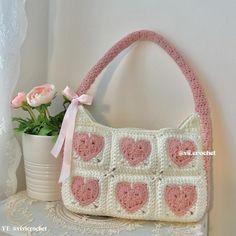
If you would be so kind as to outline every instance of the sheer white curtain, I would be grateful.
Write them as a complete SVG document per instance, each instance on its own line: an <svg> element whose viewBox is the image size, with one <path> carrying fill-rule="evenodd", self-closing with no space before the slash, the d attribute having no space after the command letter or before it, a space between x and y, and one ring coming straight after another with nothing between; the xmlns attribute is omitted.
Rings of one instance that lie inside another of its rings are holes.
<svg viewBox="0 0 236 236"><path fill-rule="evenodd" d="M25 12L25 0L0 0L0 200L1 200L14 193L17 187L17 182L15 173L21 157L21 151L19 145L16 140L12 128L10 103L14 89L19 76L20 58L20 49L26 33L27 23Z"/></svg>

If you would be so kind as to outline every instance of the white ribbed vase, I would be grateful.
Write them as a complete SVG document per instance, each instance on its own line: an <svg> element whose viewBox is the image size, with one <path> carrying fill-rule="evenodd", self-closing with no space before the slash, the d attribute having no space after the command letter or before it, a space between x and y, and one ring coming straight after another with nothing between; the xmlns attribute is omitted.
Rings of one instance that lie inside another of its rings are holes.
<svg viewBox="0 0 236 236"><path fill-rule="evenodd" d="M49 136L31 135L27 134L23 134L22 139L24 162L26 178L27 194L32 198L44 201L53 201L61 199L60 188L58 182L61 168L62 158L59 156L56 160L50 153L53 146L53 137Z"/></svg>

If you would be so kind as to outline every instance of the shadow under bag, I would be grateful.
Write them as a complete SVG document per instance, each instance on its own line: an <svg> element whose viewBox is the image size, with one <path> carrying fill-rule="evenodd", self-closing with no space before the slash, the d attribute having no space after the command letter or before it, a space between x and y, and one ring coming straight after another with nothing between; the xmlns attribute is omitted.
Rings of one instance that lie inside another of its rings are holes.
<svg viewBox="0 0 236 236"><path fill-rule="evenodd" d="M94 215L101 215L132 219L169 221L176 222L195 222L201 219L208 209L210 186L210 164L211 156L202 154L212 150L211 123L207 101L202 88L194 74L182 56L160 35L151 31L144 30L131 33L116 43L98 62L86 75L76 94L67 88L65 92L71 101L65 116L59 137L52 151L53 155L57 156L63 148L63 162L60 180L62 184L62 199L66 208L73 212ZM131 128L114 128L102 125L94 120L84 105L91 105L91 100L86 93L99 74L120 52L138 40L147 40L156 43L172 57L185 76L191 88L195 104L195 112L187 117L178 128L164 128L157 130L151 130Z"/></svg>

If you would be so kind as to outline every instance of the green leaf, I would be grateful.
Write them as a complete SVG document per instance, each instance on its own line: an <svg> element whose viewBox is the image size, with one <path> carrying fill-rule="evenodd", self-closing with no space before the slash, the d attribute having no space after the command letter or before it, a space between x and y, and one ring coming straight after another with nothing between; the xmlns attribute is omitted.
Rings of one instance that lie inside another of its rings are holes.
<svg viewBox="0 0 236 236"><path fill-rule="evenodd" d="M41 135L48 135L51 131L50 127L46 127L48 126L41 128L38 134Z"/></svg>
<svg viewBox="0 0 236 236"><path fill-rule="evenodd" d="M27 122L27 120L21 118L17 118L16 117L12 118L12 121L23 122Z"/></svg>

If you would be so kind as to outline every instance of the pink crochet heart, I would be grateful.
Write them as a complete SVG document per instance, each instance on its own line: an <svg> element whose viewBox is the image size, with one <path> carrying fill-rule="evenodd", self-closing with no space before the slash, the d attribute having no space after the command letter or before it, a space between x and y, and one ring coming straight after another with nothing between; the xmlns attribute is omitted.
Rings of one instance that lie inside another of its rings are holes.
<svg viewBox="0 0 236 236"><path fill-rule="evenodd" d="M104 146L104 138L101 136L95 134L79 133L75 133L73 139L73 145L74 149L83 161L88 161L90 160L99 154L102 150Z"/></svg>
<svg viewBox="0 0 236 236"><path fill-rule="evenodd" d="M190 155L181 155L181 152L189 152L191 153L196 151L196 147L193 141L189 140L182 141L178 139L176 139L172 138L174 139L169 139L167 142L167 147L168 153L172 161L173 162L179 167L183 167L187 165L192 160L194 156Z"/></svg>
<svg viewBox="0 0 236 236"><path fill-rule="evenodd" d="M138 165L141 162L147 159L151 151L151 145L149 141L145 140L138 140L136 141L132 138L122 138L120 142L120 150L126 160L128 161L129 165L134 166Z"/></svg>
<svg viewBox="0 0 236 236"><path fill-rule="evenodd" d="M131 184L127 182L121 182L117 184L116 189L116 198L123 208L127 211L131 213L133 213L142 208L147 201L148 197L148 192L147 185L142 183L139 183Z"/></svg>
<svg viewBox="0 0 236 236"><path fill-rule="evenodd" d="M97 199L99 192L99 187L98 180L93 180L95 179L89 180L84 180L84 178L79 176L75 176L72 181L71 188L73 194L75 198L79 203L82 206L86 206L92 203Z"/></svg>
<svg viewBox="0 0 236 236"><path fill-rule="evenodd" d="M178 216L182 216L186 214L189 209L191 209L191 208L196 201L197 197L197 193L194 185L180 185L182 186L176 185L171 185L165 187L165 200L168 206L174 214Z"/></svg>

